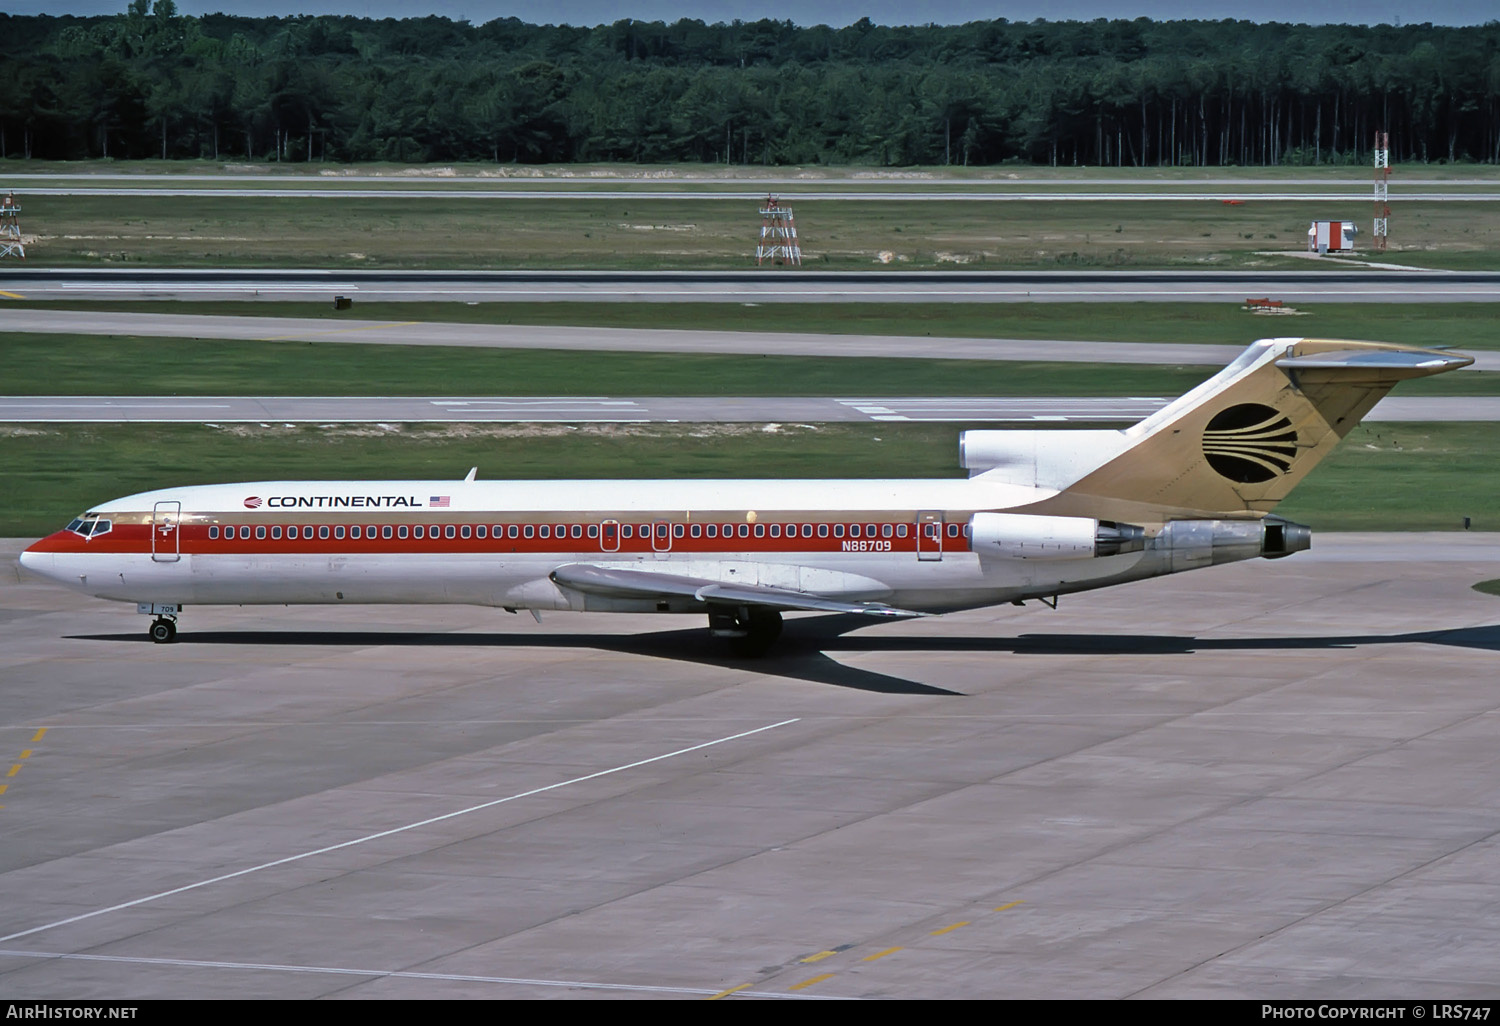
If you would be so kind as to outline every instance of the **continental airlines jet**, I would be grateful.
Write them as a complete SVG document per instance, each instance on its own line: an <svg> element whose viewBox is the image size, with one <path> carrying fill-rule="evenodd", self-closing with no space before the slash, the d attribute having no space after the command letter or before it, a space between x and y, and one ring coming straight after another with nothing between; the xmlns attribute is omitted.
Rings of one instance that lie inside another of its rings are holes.
<svg viewBox="0 0 1500 1026"><path fill-rule="evenodd" d="M182 610L202 604L466 603L532 610L697 613L741 655L760 654L778 637L783 611L806 610L898 617L1041 599L1243 559L1284 556L1310 547L1310 529L1270 515L1273 508L1399 380L1445 372L1473 362L1466 356L1378 343L1286 338L1258 341L1217 375L1140 423L1123 430L964 432L959 444L968 479L855 480L559 481L454 481L276 481L169 488L104 502L23 552L26 569L90 595L137 603L156 642L171 642Z"/></svg>

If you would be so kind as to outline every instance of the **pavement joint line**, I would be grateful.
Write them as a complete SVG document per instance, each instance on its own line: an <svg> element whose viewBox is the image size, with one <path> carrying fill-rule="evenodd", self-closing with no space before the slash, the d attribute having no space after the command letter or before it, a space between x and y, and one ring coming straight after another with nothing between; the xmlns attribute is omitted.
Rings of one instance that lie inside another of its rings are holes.
<svg viewBox="0 0 1500 1026"><path fill-rule="evenodd" d="M227 969L420 980L487 983L541 987L690 995L716 998L747 989L749 984L716 993L708 989L675 986L496 976L473 974L422 972L405 970L363 969L346 967L122 956L61 952L0 949L0 957L70 960L166 967ZM793 995L751 992L747 997L789 997Z"/></svg>
<svg viewBox="0 0 1500 1026"><path fill-rule="evenodd" d="M791 718L782 721L619 766L511 795L444 814L243 869L42 925L0 936L2 943L208 886L268 869L395 835L578 783L600 778L718 745L741 739L798 722L801 718ZM6 785L0 785L1 794Z"/></svg>

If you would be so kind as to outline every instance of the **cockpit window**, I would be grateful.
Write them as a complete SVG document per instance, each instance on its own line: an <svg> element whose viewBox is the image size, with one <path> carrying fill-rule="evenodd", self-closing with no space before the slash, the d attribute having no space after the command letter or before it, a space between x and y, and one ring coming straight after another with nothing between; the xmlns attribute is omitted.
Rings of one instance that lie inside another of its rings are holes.
<svg viewBox="0 0 1500 1026"><path fill-rule="evenodd" d="M77 534L87 539L92 537L101 535L111 530L112 522L108 519L104 519L92 514L85 514L84 516L73 520L67 525L66 530Z"/></svg>

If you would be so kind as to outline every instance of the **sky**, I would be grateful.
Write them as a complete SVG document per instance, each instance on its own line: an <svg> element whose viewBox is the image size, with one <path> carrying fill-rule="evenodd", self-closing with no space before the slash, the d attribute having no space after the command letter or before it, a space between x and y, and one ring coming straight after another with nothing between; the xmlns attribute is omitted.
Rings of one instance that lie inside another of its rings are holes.
<svg viewBox="0 0 1500 1026"><path fill-rule="evenodd" d="M243 15L354 14L370 17L408 17L434 14L478 24L499 17L518 17L524 21L593 25L625 19L674 21L688 16L709 22L769 18L805 25L828 24L839 28L866 16L878 24L953 24L1004 17L1012 21L1150 17L1159 20L1186 18L1246 18L1260 22L1348 23L1361 24L1430 22L1447 25L1472 25L1500 19L1500 5L1493 0L1432 0L1419 4L1394 0L1075 0L761 0L549 0L544 5L531 0L321 0L175 0L180 14L200 14L218 11ZM0 0L0 12L15 14L110 14L124 12L129 0Z"/></svg>

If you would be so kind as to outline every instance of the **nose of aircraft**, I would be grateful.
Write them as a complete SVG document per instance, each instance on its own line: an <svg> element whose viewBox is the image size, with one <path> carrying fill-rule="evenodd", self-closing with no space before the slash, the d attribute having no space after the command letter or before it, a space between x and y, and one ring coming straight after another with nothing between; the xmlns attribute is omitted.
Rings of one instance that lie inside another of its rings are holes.
<svg viewBox="0 0 1500 1026"><path fill-rule="evenodd" d="M39 544L27 548L19 555L19 562L26 571L41 577L52 579L53 557L49 552L39 551Z"/></svg>

